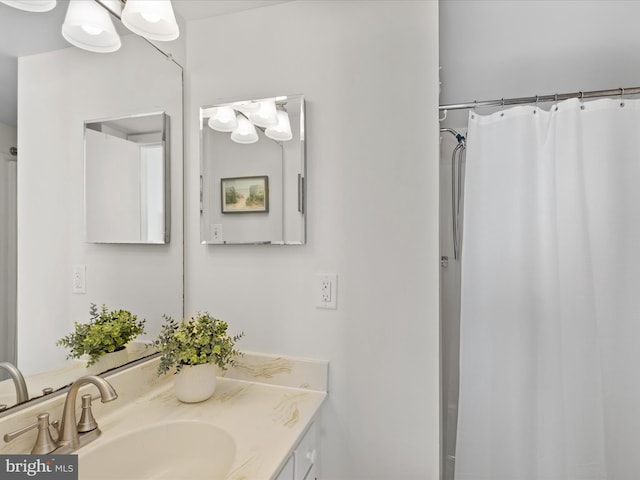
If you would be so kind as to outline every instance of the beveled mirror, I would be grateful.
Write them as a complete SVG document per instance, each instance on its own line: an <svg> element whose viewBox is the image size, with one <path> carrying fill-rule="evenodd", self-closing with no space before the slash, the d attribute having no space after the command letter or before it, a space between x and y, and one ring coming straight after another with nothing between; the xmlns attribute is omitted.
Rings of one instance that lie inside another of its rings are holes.
<svg viewBox="0 0 640 480"><path fill-rule="evenodd" d="M200 108L201 164L201 244L259 244L304 245L306 238L305 183L306 175L304 98L301 94L222 103Z"/></svg>
<svg viewBox="0 0 640 480"><path fill-rule="evenodd" d="M84 122L85 153L85 215L86 241L92 243L128 243L157 244L170 243L170 157L167 143L169 130L169 117L163 112Z"/></svg>

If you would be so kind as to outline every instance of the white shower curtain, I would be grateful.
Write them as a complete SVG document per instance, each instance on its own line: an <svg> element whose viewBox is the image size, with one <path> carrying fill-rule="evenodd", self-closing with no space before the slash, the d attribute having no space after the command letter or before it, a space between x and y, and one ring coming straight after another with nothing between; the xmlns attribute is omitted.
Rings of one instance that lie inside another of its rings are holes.
<svg viewBox="0 0 640 480"><path fill-rule="evenodd" d="M530 107L517 107L485 116L471 113L469 119L462 259L460 395L455 478L459 480L632 480L640 478L640 233L640 102L635 100L605 99L591 102L565 101L547 111Z"/></svg>

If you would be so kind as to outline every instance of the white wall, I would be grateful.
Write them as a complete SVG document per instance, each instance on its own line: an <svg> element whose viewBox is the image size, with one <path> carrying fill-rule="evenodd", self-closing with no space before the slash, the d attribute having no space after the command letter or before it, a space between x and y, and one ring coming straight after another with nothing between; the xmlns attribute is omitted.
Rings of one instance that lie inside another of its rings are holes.
<svg viewBox="0 0 640 480"><path fill-rule="evenodd" d="M163 313L179 317L182 312L182 94L180 69L135 35L122 37L123 46L116 54L98 55L75 48L66 49L19 59L18 120L18 140L20 155L18 167L18 317L18 364L26 374L53 367L64 360L67 351L55 345L55 341L72 330L74 321L84 322L89 319L89 303L105 304L112 309L125 308L148 320L147 330L152 337L158 332ZM171 118L171 146L172 222L171 243L167 245L98 245L85 243L83 199L83 122L89 120L165 110ZM76 264L86 264L86 294L71 294L72 267Z"/></svg>
<svg viewBox="0 0 640 480"><path fill-rule="evenodd" d="M188 22L186 209L186 306L189 313L205 309L229 321L232 330L247 333L240 345L243 349L329 359L330 363L330 395L323 411L320 478L332 480L438 479L439 450L438 379L438 188L437 80L438 8L437 2L363 1L296 1L226 16ZM307 102L308 205L308 245L299 247L276 247L200 245L198 207L198 107L231 99L254 98L303 92ZM319 272L339 274L338 310L315 309L315 275Z"/></svg>

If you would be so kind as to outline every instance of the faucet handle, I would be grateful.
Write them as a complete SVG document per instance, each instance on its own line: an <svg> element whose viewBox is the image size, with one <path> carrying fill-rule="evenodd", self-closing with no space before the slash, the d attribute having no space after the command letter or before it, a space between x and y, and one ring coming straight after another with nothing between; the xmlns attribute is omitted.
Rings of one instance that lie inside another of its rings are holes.
<svg viewBox="0 0 640 480"><path fill-rule="evenodd" d="M81 396L82 402L82 411L80 420L77 426L78 433L85 433L96 429L98 425L92 413L91 407L92 403L92 398L91 394L85 394Z"/></svg>
<svg viewBox="0 0 640 480"><path fill-rule="evenodd" d="M37 416L37 422L21 429L4 435L4 441L7 443L13 440L19 436L35 428L38 429L37 439L33 448L31 451L32 454L46 454L50 453L58 447L58 446L51 435L49 428L49 413L43 413Z"/></svg>

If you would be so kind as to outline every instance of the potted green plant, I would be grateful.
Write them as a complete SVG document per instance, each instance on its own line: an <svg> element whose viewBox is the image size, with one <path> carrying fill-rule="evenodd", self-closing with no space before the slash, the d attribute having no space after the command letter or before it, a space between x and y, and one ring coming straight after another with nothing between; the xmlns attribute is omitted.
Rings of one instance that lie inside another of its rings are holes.
<svg viewBox="0 0 640 480"><path fill-rule="evenodd" d="M145 333L145 319L138 321L137 316L126 310L115 310L110 312L104 303L99 311L96 304L90 303L90 321L86 323L74 322L74 331L57 341L58 345L71 349L67 357L79 359L85 355L88 356L87 367L94 365L104 355L125 349L126 344L138 336Z"/></svg>
<svg viewBox="0 0 640 480"><path fill-rule="evenodd" d="M214 394L216 383L216 366L223 370L234 363L241 352L235 348L235 344L245 333L241 333L233 336L227 333L228 324L223 320L214 317L207 312L200 312L188 320L183 319L178 322L172 318L167 316L154 345L161 354L160 363L158 367L158 375L164 374L174 369L174 386L178 399L187 403L193 403L206 400Z"/></svg>

